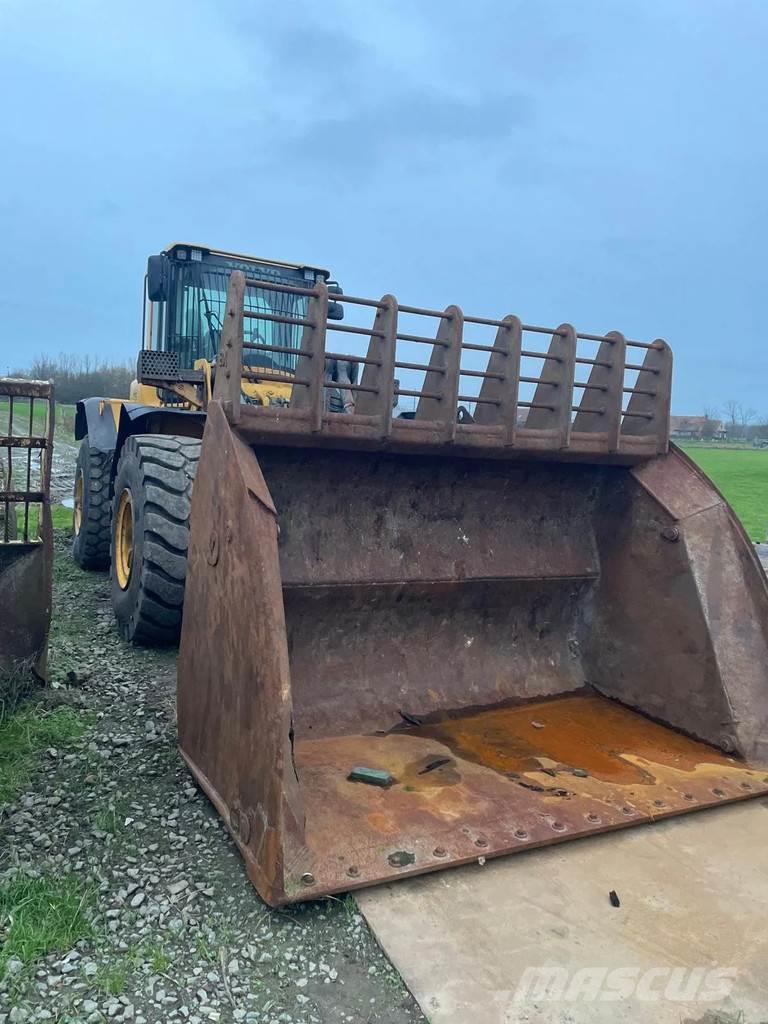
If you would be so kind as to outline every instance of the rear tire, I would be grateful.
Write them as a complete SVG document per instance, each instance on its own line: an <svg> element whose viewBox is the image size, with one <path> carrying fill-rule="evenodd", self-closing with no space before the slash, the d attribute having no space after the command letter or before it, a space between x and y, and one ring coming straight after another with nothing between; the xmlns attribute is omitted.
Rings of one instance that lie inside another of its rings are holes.
<svg viewBox="0 0 768 1024"><path fill-rule="evenodd" d="M111 579L112 604L120 632L124 638L134 643L155 646L176 644L179 638L184 596L192 487L199 459L201 441L187 437L167 435L135 435L127 439L121 453L115 480L112 506Z"/></svg>
<svg viewBox="0 0 768 1024"><path fill-rule="evenodd" d="M76 564L85 570L105 570L109 568L110 552L111 489L110 485L113 453L99 451L91 448L87 437L82 441L77 458L74 491L75 508L74 513L72 556Z"/></svg>

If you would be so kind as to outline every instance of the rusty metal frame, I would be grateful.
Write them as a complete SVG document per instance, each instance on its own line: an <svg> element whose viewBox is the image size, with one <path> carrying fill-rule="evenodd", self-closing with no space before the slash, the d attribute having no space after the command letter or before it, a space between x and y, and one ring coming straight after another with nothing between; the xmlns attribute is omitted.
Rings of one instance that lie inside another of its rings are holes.
<svg viewBox="0 0 768 1024"><path fill-rule="evenodd" d="M8 399L7 427L0 439L0 592L2 611L0 618L0 672L13 672L20 664L30 667L41 676L45 676L47 641L51 612L52 566L53 553L50 490L54 421L54 401L52 384L44 382L0 378L0 401ZM41 404L44 410L44 427L37 427L35 420ZM33 462L37 456L40 464L33 470Z"/></svg>
<svg viewBox="0 0 768 1024"><path fill-rule="evenodd" d="M528 324L511 315L498 319L465 315L455 304L441 311L399 304L391 294L377 300L339 293L333 301L369 308L375 316L371 328L328 321L328 289L322 280L310 288L257 280L236 271L230 277L226 318L217 359L214 397L222 401L229 420L250 443L310 443L318 446L373 447L404 451L428 451L513 458L532 453L564 459L599 459L628 465L668 451L672 358L670 347L660 338L650 343L626 340L619 331L600 335L579 332L567 323L554 328ZM289 409L241 405L241 379L269 381L275 377L268 369L244 368L243 352L247 349L268 350L274 346L244 342L244 318L295 324L303 328ZM328 331L369 337L368 354L342 357L362 367L362 380L349 386L358 401L353 415L327 412L323 389L334 386L324 376L325 358L339 355L328 347ZM302 318L244 309L247 288L262 288L307 297L308 309ZM424 371L423 385L417 389L400 387L397 395L415 398L417 405L412 419L391 416L396 374L399 369ZM402 313L438 321L436 335L410 333L398 327ZM397 345L404 342L432 346L427 363L398 358ZM497 327L496 340L489 346L465 338L467 326ZM488 353L484 370L462 367L462 354L468 351ZM461 380L470 377L482 379L479 395L462 394ZM475 404L473 422L456 422L461 403ZM521 360L542 362L538 375L521 375ZM530 336L550 335L548 349L530 347ZM536 388L530 402L520 399L520 383ZM627 362L628 349L644 352L642 364ZM581 366L591 367L587 381L576 380ZM635 384L625 385L626 373L640 371ZM582 345L597 343L597 354ZM581 398L574 404L574 390L581 390Z"/></svg>

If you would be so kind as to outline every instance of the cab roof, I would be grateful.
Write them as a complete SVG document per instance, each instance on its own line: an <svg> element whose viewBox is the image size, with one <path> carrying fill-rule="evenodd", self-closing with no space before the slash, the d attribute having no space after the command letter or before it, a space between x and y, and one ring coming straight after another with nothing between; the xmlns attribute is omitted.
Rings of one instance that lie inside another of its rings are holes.
<svg viewBox="0 0 768 1024"><path fill-rule="evenodd" d="M222 250L206 245L181 241L175 241L163 248L163 253L167 253L176 248L180 247L203 250L214 255L239 259L259 264L263 264L300 270L309 269L321 274L329 279L331 273L327 269L304 263L278 260L239 253L226 250Z"/></svg>

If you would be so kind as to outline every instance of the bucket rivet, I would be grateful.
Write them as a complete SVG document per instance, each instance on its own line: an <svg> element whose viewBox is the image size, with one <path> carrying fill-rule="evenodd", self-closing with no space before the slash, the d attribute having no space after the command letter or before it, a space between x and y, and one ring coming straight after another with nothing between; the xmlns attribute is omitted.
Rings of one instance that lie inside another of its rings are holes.
<svg viewBox="0 0 768 1024"><path fill-rule="evenodd" d="M522 840L528 839L528 832L522 829L517 829L514 833L515 838Z"/></svg>
<svg viewBox="0 0 768 1024"><path fill-rule="evenodd" d="M593 813L589 813L587 816L587 820L594 823L599 823L601 820L597 814Z"/></svg>
<svg viewBox="0 0 768 1024"><path fill-rule="evenodd" d="M693 794L689 793L683 793L683 798L688 801L693 801L695 798Z"/></svg>
<svg viewBox="0 0 768 1024"><path fill-rule="evenodd" d="M742 782L740 785L742 789L747 790L751 790L752 788L751 784L747 782Z"/></svg>
<svg viewBox="0 0 768 1024"><path fill-rule="evenodd" d="M623 806L621 809L623 814L628 815L630 815L634 813L634 809L628 806Z"/></svg>
<svg viewBox="0 0 768 1024"><path fill-rule="evenodd" d="M347 870L347 874L351 877L355 877L359 876L359 869L356 865L351 865Z"/></svg>
<svg viewBox="0 0 768 1024"><path fill-rule="evenodd" d="M307 872L301 875L301 882L305 885L313 885L315 882L315 878L313 874Z"/></svg>
<svg viewBox="0 0 768 1024"><path fill-rule="evenodd" d="M714 795L719 796L717 797L722 797L726 796L726 793L720 788L714 788L712 791Z"/></svg>
<svg viewBox="0 0 768 1024"><path fill-rule="evenodd" d="M664 801L660 799L656 799L655 801L654 799L654 805L658 807L662 807L666 806Z"/></svg>
<svg viewBox="0 0 768 1024"><path fill-rule="evenodd" d="M551 824L552 829L556 831L564 831L566 827L564 824L558 821L553 821Z"/></svg>
<svg viewBox="0 0 768 1024"><path fill-rule="evenodd" d="M480 837L475 840L475 845L479 847L487 847L488 843L487 839L483 838L484 837Z"/></svg>
<svg viewBox="0 0 768 1024"><path fill-rule="evenodd" d="M438 857L442 857L446 856L446 850L442 847L436 847L433 851L433 856Z"/></svg>
<svg viewBox="0 0 768 1024"><path fill-rule="evenodd" d="M669 526L661 529L661 535L663 539L669 542L675 542L679 540L680 536L680 532L678 528L673 526Z"/></svg>

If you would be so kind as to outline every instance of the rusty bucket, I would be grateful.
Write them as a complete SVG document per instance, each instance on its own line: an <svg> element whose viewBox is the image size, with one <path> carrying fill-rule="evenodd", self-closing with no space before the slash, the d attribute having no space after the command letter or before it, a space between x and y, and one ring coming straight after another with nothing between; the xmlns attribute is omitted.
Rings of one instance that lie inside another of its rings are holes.
<svg viewBox="0 0 768 1024"><path fill-rule="evenodd" d="M768 615L768 586L751 546L723 497L683 453L667 446L668 395L637 405L639 427L620 409L618 438L600 421L569 416L566 446L561 419L519 425L518 382L491 368L502 415L465 424L456 422L457 375L438 374L464 336L439 328L424 388L454 387L450 416L441 412L446 393L411 419L387 420L387 381L365 373L398 361L382 349L400 333L380 320L394 308L387 297L378 305L361 384L374 399L352 416L324 411L317 394L327 385L311 371L319 313L310 311L303 344L307 395L290 410L244 406L226 393L225 366L239 365L236 293L233 322L223 334L218 395L210 404L194 493L187 588L179 666L178 716L181 754L230 827L258 893L273 906L632 825L768 792ZM666 348L650 345L635 389L646 392L643 371L659 390ZM576 334L563 333L551 342L573 371ZM536 384L529 407L561 402L562 393L538 401ZM491 345L488 366L507 365ZM521 342L503 336L508 353Z"/></svg>

